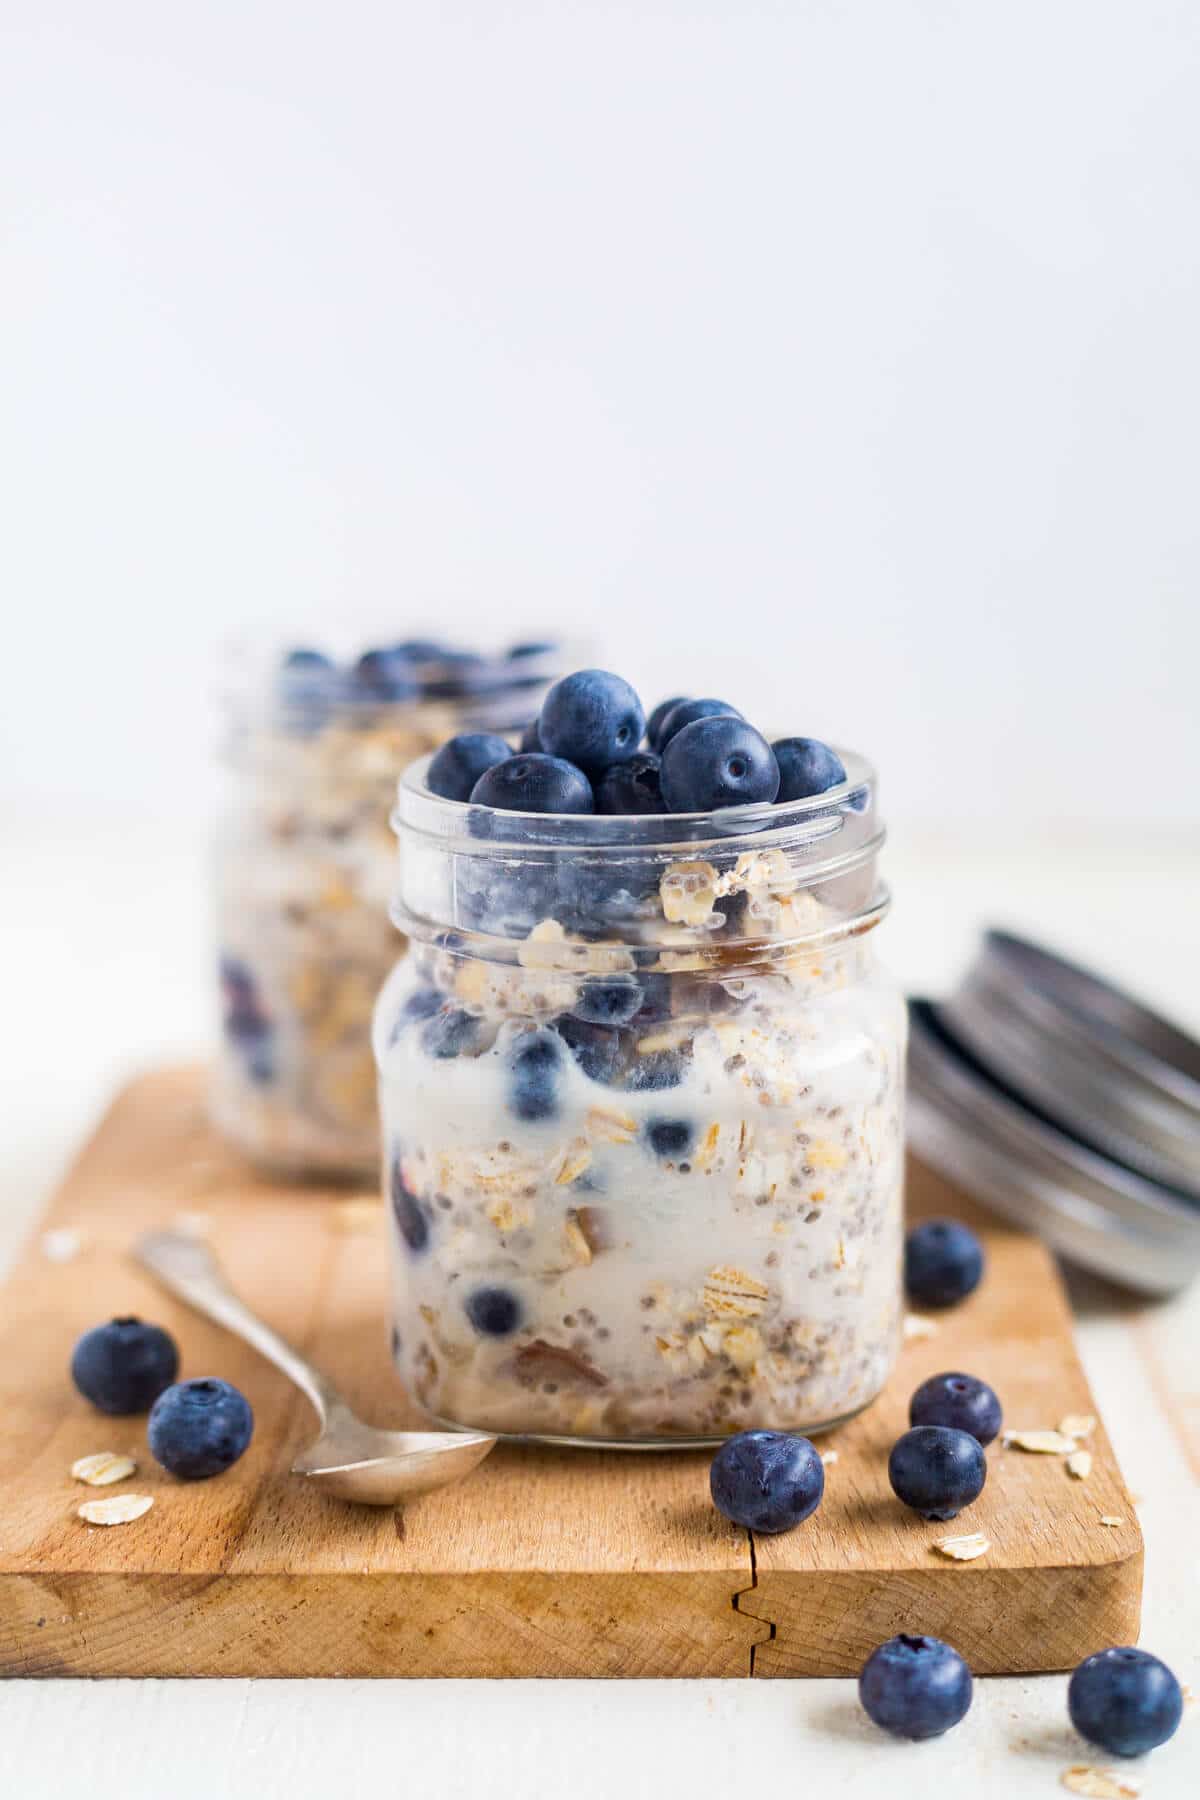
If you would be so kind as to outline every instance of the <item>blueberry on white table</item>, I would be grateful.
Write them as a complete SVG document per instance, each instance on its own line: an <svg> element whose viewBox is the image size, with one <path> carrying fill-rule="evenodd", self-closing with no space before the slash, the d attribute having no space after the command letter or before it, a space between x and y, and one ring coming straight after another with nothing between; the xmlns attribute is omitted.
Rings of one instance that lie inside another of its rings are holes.
<svg viewBox="0 0 1200 1800"><path fill-rule="evenodd" d="M160 1394L175 1381L180 1360L175 1342L164 1329L128 1315L90 1329L76 1342L71 1361L71 1376L79 1392L101 1411L116 1416L146 1413Z"/></svg>
<svg viewBox="0 0 1200 1800"><path fill-rule="evenodd" d="M1074 1670L1068 1688L1068 1709L1073 1726L1085 1738L1113 1755L1136 1756L1163 1744L1174 1734L1182 1718L1183 1696L1179 1682L1171 1670L1154 1655L1134 1647L1112 1647L1089 1657Z"/></svg>
<svg viewBox="0 0 1200 1800"><path fill-rule="evenodd" d="M941 1640L930 1636L901 1634L880 1645L868 1659L860 1673L858 1687L860 1702L873 1722L894 1735L914 1740L939 1736L962 1720L971 1705L973 1684L969 1668L957 1651Z"/></svg>

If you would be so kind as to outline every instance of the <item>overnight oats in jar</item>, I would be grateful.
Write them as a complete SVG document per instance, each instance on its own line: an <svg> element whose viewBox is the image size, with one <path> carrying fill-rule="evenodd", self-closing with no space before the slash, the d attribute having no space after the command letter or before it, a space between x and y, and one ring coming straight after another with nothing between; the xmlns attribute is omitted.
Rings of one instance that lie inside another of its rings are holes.
<svg viewBox="0 0 1200 1800"><path fill-rule="evenodd" d="M410 762L463 730L515 734L532 718L559 662L554 645L530 644L490 657L415 640L383 650L371 650L342 667L315 650L295 650L262 672L243 677L228 704L228 794L217 839L216 904L221 1002L221 1036L212 1095L213 1115L226 1137L262 1166L293 1175L372 1177L379 1162L377 1087L370 1037L373 1005L398 952L396 934L387 917L396 845L387 823L399 772Z"/></svg>
<svg viewBox="0 0 1200 1800"><path fill-rule="evenodd" d="M544 750L497 765L460 799L430 792L426 759L402 777L396 815L401 857L393 917L411 946L379 997L375 1029L392 1246L395 1359L411 1395L438 1421L507 1435L638 1446L710 1441L755 1426L812 1433L869 1404L892 1369L900 1331L905 1013L901 994L875 963L874 928L887 908L876 866L882 839L871 767L804 738L769 745L730 709L651 717L647 749L637 697L614 677L587 670L551 689L537 727Z"/></svg>

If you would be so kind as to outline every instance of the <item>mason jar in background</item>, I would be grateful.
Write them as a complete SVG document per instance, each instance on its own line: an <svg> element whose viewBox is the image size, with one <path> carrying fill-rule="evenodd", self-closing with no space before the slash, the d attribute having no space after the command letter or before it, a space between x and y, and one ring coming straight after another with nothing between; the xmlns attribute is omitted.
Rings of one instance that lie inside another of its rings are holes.
<svg viewBox="0 0 1200 1800"><path fill-rule="evenodd" d="M875 961L874 928L886 911L873 771L847 754L848 782L811 800L703 815L549 817L476 808L432 796L420 763L402 778L396 815L400 857L393 917L411 946L380 995L375 1021L392 1245L395 1359L410 1393L438 1421L505 1434L584 1443L646 1445L710 1441L752 1426L821 1431L866 1406L883 1385L897 1354L901 1309L905 1009L899 992Z"/></svg>
<svg viewBox="0 0 1200 1800"><path fill-rule="evenodd" d="M212 1095L213 1115L224 1134L256 1163L293 1175L372 1176L379 1163L379 1129L370 1027L373 1004L398 948L387 914L395 845L387 822L399 773L407 763L463 730L518 731L535 715L547 685L562 670L555 646L534 643L491 658L424 643L367 653L346 670L313 651L294 651L260 678L248 673L229 700L225 752L229 781L216 854L216 909L223 1024Z"/></svg>

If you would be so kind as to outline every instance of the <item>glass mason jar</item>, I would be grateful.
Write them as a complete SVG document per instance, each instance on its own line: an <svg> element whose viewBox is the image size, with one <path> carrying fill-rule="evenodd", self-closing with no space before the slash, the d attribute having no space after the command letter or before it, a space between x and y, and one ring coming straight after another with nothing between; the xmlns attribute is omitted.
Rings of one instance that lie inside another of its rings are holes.
<svg viewBox="0 0 1200 1800"><path fill-rule="evenodd" d="M895 1361L901 1317L905 1004L875 959L873 931L888 903L875 866L882 839L870 766L847 754L848 782L816 799L689 816L553 817L499 812L438 800L423 786L424 761L403 776L398 798L399 884L391 915L412 946L380 995L374 1025L392 1242L395 1362L411 1394L438 1421L505 1434L579 1443L647 1445L708 1442L752 1426L816 1432L853 1415L878 1393Z"/></svg>
<svg viewBox="0 0 1200 1800"><path fill-rule="evenodd" d="M544 646L514 658L422 662L389 695L342 675L318 682L248 679L230 703L225 758L231 776L216 848L215 880L222 1028L212 1093L213 1116L222 1132L255 1162L291 1175L374 1178L379 1162L377 1087L370 1037L372 1006L396 956L396 935L387 915L396 845L387 823L400 770L461 730L514 731L528 722L562 663L557 650Z"/></svg>

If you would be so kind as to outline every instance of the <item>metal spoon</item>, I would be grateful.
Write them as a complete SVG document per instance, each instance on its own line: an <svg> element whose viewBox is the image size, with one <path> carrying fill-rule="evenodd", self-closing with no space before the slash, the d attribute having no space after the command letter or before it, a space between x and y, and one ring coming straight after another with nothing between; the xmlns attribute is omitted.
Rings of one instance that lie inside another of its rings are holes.
<svg viewBox="0 0 1200 1800"><path fill-rule="evenodd" d="M456 1480L473 1470L494 1447L496 1437L482 1433L382 1431L360 1421L330 1382L235 1297L209 1249L194 1237L166 1229L144 1235L133 1248L134 1258L176 1296L244 1340L291 1379L312 1403L321 1426L320 1436L293 1464L292 1473L307 1476L324 1491L344 1500L391 1507Z"/></svg>

